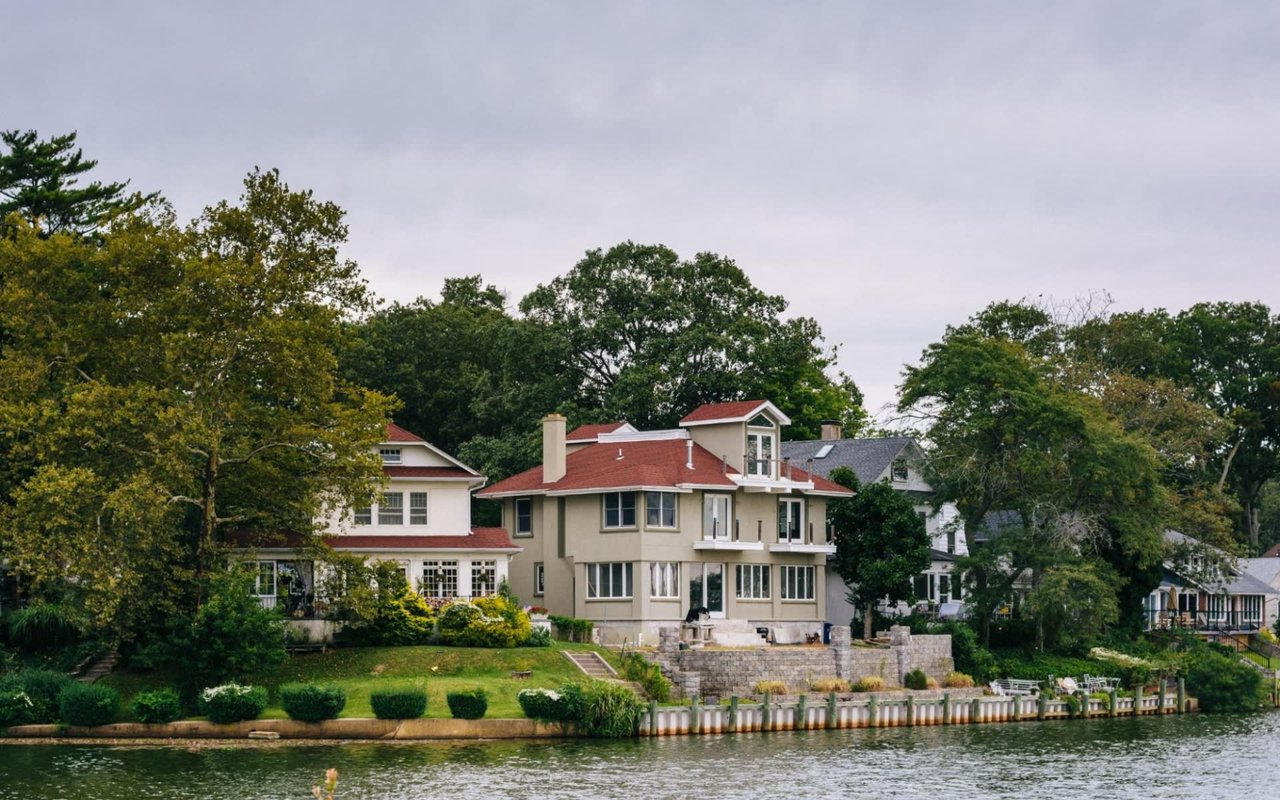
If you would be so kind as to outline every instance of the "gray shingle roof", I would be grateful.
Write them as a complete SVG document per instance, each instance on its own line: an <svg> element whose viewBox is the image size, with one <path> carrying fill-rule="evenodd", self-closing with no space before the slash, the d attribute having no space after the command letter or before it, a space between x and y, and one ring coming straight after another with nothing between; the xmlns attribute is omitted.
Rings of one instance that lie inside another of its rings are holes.
<svg viewBox="0 0 1280 800"><path fill-rule="evenodd" d="M808 469L807 460L813 458L812 472L828 478L831 470L842 466L851 468L863 484L873 482L881 477L900 453L914 441L909 437L890 437L886 438L822 440L783 442L781 448L783 456L791 459L794 464ZM832 447L824 458L815 457L826 446Z"/></svg>

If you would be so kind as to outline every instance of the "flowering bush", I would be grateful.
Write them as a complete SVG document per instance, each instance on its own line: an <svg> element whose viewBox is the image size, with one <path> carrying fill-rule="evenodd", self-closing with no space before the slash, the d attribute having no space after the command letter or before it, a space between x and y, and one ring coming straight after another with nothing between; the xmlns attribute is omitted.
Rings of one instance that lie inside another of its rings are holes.
<svg viewBox="0 0 1280 800"><path fill-rule="evenodd" d="M264 688L228 683L222 685L205 689L200 693L200 707L213 723L226 723L255 719L265 710L267 703L267 693Z"/></svg>
<svg viewBox="0 0 1280 800"><path fill-rule="evenodd" d="M555 690L538 688L540 689L522 689L517 696L518 701L525 715L532 719L547 722L563 722L567 720L570 711L561 694Z"/></svg>
<svg viewBox="0 0 1280 800"><path fill-rule="evenodd" d="M514 647L528 640L532 632L532 626L527 613L515 603L500 594L469 601L457 601L447 606L440 615L438 628L441 641L445 645L479 647Z"/></svg>
<svg viewBox="0 0 1280 800"><path fill-rule="evenodd" d="M34 704L31 698L21 686L15 682L7 682L0 686L0 728L25 724L31 721L34 714Z"/></svg>

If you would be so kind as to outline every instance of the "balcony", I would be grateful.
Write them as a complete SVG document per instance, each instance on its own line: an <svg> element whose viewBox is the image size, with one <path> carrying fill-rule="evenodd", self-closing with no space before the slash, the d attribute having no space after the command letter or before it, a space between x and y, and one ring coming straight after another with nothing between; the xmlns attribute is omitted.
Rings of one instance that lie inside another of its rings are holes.
<svg viewBox="0 0 1280 800"><path fill-rule="evenodd" d="M702 539L693 543L694 550L743 551L761 551L765 548L763 541L744 541L740 539L740 521L735 519L731 528L724 530L720 530L720 520L713 520L708 526L704 520L704 534Z"/></svg>

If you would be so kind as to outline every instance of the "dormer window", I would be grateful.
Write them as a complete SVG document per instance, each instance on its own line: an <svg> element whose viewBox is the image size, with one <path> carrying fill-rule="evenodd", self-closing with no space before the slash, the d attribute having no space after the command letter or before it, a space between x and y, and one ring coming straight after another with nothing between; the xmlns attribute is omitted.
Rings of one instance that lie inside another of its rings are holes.
<svg viewBox="0 0 1280 800"><path fill-rule="evenodd" d="M773 429L774 425L772 421L763 414L759 414L748 422L748 427L753 427Z"/></svg>
<svg viewBox="0 0 1280 800"><path fill-rule="evenodd" d="M906 459L899 458L894 460L891 470L892 480L896 482L900 481L904 482L909 479L909 468Z"/></svg>
<svg viewBox="0 0 1280 800"><path fill-rule="evenodd" d="M400 448L380 448L380 456L383 464L398 464L402 463L402 454Z"/></svg>

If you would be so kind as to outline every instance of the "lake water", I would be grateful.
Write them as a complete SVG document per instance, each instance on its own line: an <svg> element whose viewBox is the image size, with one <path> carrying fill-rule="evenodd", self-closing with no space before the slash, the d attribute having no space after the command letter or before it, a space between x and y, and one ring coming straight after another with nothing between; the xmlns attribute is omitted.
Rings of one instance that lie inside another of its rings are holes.
<svg viewBox="0 0 1280 800"><path fill-rule="evenodd" d="M295 745L263 744L123 747L102 746L0 745L0 800L147 800L151 798L254 799L305 798L328 766L341 770L337 800L451 798L649 798L877 798L947 800L954 798L1118 798L1267 798L1280 796L1273 768L1280 760L1280 712L1232 716L1198 715L968 726L666 738L625 741L560 741Z"/></svg>

